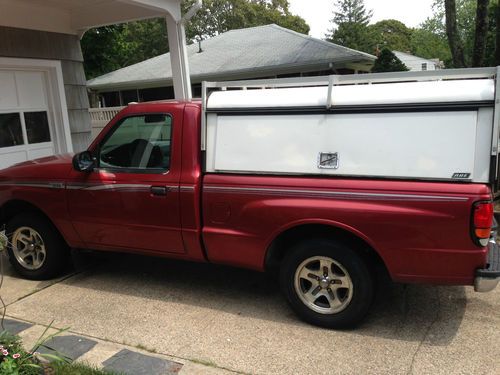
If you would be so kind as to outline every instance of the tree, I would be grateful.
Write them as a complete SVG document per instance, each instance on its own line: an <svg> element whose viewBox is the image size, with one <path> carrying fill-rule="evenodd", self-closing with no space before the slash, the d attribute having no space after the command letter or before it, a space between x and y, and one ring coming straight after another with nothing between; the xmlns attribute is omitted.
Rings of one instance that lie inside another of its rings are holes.
<svg viewBox="0 0 500 375"><path fill-rule="evenodd" d="M500 35L498 42L496 36L500 21L497 17L498 2L485 0L445 0L445 8L443 13L443 5L442 0L436 0L433 7L435 11L434 19L439 26L439 21L444 19L444 25L453 28L453 23L456 23L456 33L451 33L452 40L448 34L447 35L451 50L453 55L454 45L458 44L458 56L460 56L460 49L462 49L464 57L463 64L459 61L453 61L452 66L456 67L467 66L486 66L495 64L497 52L500 47ZM453 12L453 3L455 3L455 12ZM500 63L500 52L498 52L499 56Z"/></svg>
<svg viewBox="0 0 500 375"><path fill-rule="evenodd" d="M374 64L372 71L377 73L384 72L406 71L410 70L406 66L393 52L386 48L384 48L381 52Z"/></svg>
<svg viewBox="0 0 500 375"><path fill-rule="evenodd" d="M336 5L337 9L334 13L333 22L334 24L339 25L345 23L358 23L367 26L369 23L373 14L373 10L367 10L364 3L364 0L337 0Z"/></svg>
<svg viewBox="0 0 500 375"><path fill-rule="evenodd" d="M86 32L81 41L81 46L84 58L84 66L87 79L93 78L101 74L120 68L121 66L116 57L119 53L118 38L120 31L121 25L119 26L108 26L97 29L92 29Z"/></svg>
<svg viewBox="0 0 500 375"><path fill-rule="evenodd" d="M411 40L413 31L400 21L390 19L388 20L383 20L368 26L368 33L372 44L370 53L374 53L378 49L387 48L394 51L394 50L406 52L411 50L412 45Z"/></svg>
<svg viewBox="0 0 500 375"><path fill-rule="evenodd" d="M333 26L326 38L328 40L346 47L364 51L368 51L371 49L368 29L368 25L373 14L372 10L367 10L363 0L339 0L335 3L336 7L331 22Z"/></svg>
<svg viewBox="0 0 500 375"><path fill-rule="evenodd" d="M122 36L122 43L127 46L127 53L124 59L124 64L129 65L142 61L142 56L157 56L169 51L166 26L166 22L162 19L155 19L138 22L134 22L124 25L124 32Z"/></svg>
<svg viewBox="0 0 500 375"><path fill-rule="evenodd" d="M446 29L448 40L450 47L454 67L460 68L465 66L465 60L463 46L460 36L458 32L457 20L456 7L456 0L445 0Z"/></svg>
<svg viewBox="0 0 500 375"><path fill-rule="evenodd" d="M494 17L496 24L496 28L495 37L496 47L494 59L494 65L499 66L500 64L500 4L496 3L498 4L495 4L494 13L495 17Z"/></svg>
<svg viewBox="0 0 500 375"><path fill-rule="evenodd" d="M310 29L304 19L290 12L288 0L231 0L227 1L219 0L204 0L203 7L188 24L186 32L188 39L194 39L201 40L218 35L229 30L263 25L274 23L281 26L301 33L308 34ZM186 9L190 7L194 0L190 0L184 3Z"/></svg>
<svg viewBox="0 0 500 375"><path fill-rule="evenodd" d="M87 78L90 79L103 74L144 60L145 59L152 57L168 52L168 44L165 20L161 19L155 19L103 27L90 30L83 37L81 43L82 50L84 57L84 65Z"/></svg>
<svg viewBox="0 0 500 375"><path fill-rule="evenodd" d="M452 66L452 59L450 50L447 39L441 35L432 32L425 28L421 27L413 30L411 38L411 46L410 50L413 55L429 59L438 59L444 62L445 66Z"/></svg>
<svg viewBox="0 0 500 375"><path fill-rule="evenodd" d="M474 60L474 51L476 43L477 27L478 0L456 0L456 22L458 34L463 49L465 66L474 66L479 65ZM496 61L495 57L498 50L497 45L500 46L500 36L497 44L496 36L500 19L497 23L497 17L498 1L489 1L487 8L487 16L485 21L486 27L486 31L481 33L485 36L485 50L483 63L481 65L485 66L496 65ZM446 56L435 56L446 62L447 67L454 67L451 56L451 52L446 31L446 18L445 5L443 0L434 0L433 9L433 16L429 18L421 25L419 29L433 34L437 37L444 40L448 47L450 59L448 61ZM437 48L438 52L443 49ZM498 61L500 62L500 51ZM482 20L479 20L480 25Z"/></svg>
<svg viewBox="0 0 500 375"><path fill-rule="evenodd" d="M486 45L487 40L488 22L488 12L489 0L477 0L476 23L475 33L474 48L472 59L472 65L478 67L483 66L485 57Z"/></svg>

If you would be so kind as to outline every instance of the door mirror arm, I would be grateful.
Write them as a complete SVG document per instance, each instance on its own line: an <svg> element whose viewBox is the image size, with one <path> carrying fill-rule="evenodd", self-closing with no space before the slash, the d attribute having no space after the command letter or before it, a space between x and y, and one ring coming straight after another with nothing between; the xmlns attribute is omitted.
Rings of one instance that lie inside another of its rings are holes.
<svg viewBox="0 0 500 375"><path fill-rule="evenodd" d="M75 170L81 172L87 172L87 173L91 172L95 169L97 165L97 161L90 151L84 151L74 155L72 163Z"/></svg>

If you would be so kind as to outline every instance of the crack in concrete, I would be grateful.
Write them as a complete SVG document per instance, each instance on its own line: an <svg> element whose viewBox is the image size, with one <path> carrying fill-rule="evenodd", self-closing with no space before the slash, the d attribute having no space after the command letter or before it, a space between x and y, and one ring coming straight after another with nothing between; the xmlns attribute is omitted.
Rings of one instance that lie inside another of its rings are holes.
<svg viewBox="0 0 500 375"><path fill-rule="evenodd" d="M60 279L59 280L49 284L39 289L34 290L31 292L21 297L20 297L16 300L5 305L5 309L6 308L29 297L42 291L60 283L69 279L74 276L78 275L82 272L76 272L65 276Z"/></svg>
<svg viewBox="0 0 500 375"><path fill-rule="evenodd" d="M438 307L436 313L436 314L432 322L431 322L426 330L424 335L414 353L408 370L407 375L412 375L414 372L414 367L416 360L417 357L421 349L428 337L434 325L439 319L441 315L441 299L439 291L439 288L436 288L437 302Z"/></svg>

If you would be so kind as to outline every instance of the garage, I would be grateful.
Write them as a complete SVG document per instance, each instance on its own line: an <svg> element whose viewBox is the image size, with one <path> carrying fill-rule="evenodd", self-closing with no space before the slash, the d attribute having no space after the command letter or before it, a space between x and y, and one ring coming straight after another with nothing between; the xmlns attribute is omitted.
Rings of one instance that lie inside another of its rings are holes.
<svg viewBox="0 0 500 375"><path fill-rule="evenodd" d="M56 125L62 122L61 99L57 89L57 62L43 62L37 67L36 61L25 60L25 69L20 69L18 60L15 68L10 68L8 64L0 64L0 169L28 160L53 155L57 153L72 151L65 141L65 126L57 132Z"/></svg>
<svg viewBox="0 0 500 375"><path fill-rule="evenodd" d="M201 5L201 0L182 18L181 0L0 0L0 125L0 169L22 161L54 154L78 152L87 149L92 137L89 103L80 40L85 33L92 28L144 19L165 18L167 26L174 89L177 99L191 98L191 86L187 58L184 23Z"/></svg>

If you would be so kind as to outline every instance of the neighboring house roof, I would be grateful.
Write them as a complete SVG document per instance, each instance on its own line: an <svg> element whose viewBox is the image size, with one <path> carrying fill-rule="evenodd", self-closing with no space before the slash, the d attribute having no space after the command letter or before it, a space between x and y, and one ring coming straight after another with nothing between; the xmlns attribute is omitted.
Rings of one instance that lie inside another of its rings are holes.
<svg viewBox="0 0 500 375"><path fill-rule="evenodd" d="M191 78L198 81L212 77L235 77L250 73L254 74L271 75L297 67L314 69L316 67L326 69L331 62L335 66L341 66L346 63L358 63L366 65L372 64L376 57L359 51L354 50L321 40L272 24L264 26L229 31L202 42L202 52L198 54L199 48L197 43L187 47ZM167 53L109 73L88 81L88 87L97 90L143 86L154 86L156 82L164 84L172 81L172 73L169 54Z"/></svg>
<svg viewBox="0 0 500 375"><path fill-rule="evenodd" d="M438 61L424 58L407 53L399 51L393 51L393 52L403 63L408 64L420 64L424 63L431 64L438 66L440 65Z"/></svg>

